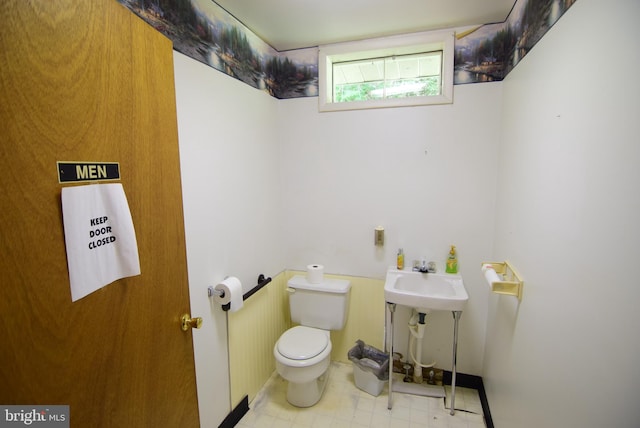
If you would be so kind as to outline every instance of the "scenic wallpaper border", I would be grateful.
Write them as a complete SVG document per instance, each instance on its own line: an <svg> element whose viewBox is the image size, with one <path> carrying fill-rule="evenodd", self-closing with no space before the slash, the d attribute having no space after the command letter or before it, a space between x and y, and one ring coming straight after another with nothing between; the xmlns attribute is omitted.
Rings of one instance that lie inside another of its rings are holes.
<svg viewBox="0 0 640 428"><path fill-rule="evenodd" d="M577 0L517 0L506 21L501 23L483 25L467 31L461 31L456 34L454 69L454 84L473 83L502 80L571 6Z"/></svg>
<svg viewBox="0 0 640 428"><path fill-rule="evenodd" d="M271 47L235 18L211 0L117 0L122 4L166 36L171 39L175 50L280 99L318 96L318 47L279 52ZM476 83L502 80L569 8L577 0L517 0L505 22L484 25L457 32L455 47L455 65L454 84Z"/></svg>
<svg viewBox="0 0 640 428"><path fill-rule="evenodd" d="M278 99L317 96L318 86L318 48L312 48L279 52L267 44L239 21L211 0L117 0L122 4L173 41L173 45L175 50L256 88L267 92Z"/></svg>

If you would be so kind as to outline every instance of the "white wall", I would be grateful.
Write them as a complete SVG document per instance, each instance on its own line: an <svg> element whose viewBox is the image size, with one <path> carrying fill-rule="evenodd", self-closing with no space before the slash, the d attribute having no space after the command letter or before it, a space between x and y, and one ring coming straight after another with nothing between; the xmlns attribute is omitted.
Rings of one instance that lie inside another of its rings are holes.
<svg viewBox="0 0 640 428"><path fill-rule="evenodd" d="M637 274L640 239L640 143L640 81L636 75L640 67L639 32L640 3L636 0L578 0L504 81L503 119L496 229L495 259L509 259L525 278L524 298L519 307L513 297L491 296L484 373L484 379L496 427L637 427L640 420L638 389L640 385L640 310L640 285Z"/></svg>
<svg viewBox="0 0 640 428"><path fill-rule="evenodd" d="M192 315L203 317L203 328L193 331L200 418L202 427L217 427L231 409L230 403L226 313L207 298L207 288L228 276L236 276L242 281L245 292L255 286L258 274L277 275L285 265L281 249L279 151L276 136L277 100L181 54L174 52L177 105L189 281Z"/></svg>
<svg viewBox="0 0 640 428"><path fill-rule="evenodd" d="M194 333L201 425L216 427L230 409L226 355L226 316L206 299L206 287L227 275L238 275L249 289L259 272L273 275L284 268L302 269L310 262L325 264L329 273L382 278L386 267L394 263L397 247L405 248L407 263L419 257L443 261L450 243L458 245L461 271L471 298L462 318L458 365L461 372L484 375L495 426L632 426L640 417L633 388L640 384L638 329L640 318L633 305L640 299L640 285L632 277L640 236L638 121L638 51L633 44L639 36L635 18L640 17L638 1L579 0L502 83L456 86L453 105L318 114L315 97L280 101L176 53L176 84L192 313L205 319L203 329ZM524 299L520 307L512 297L490 295L479 271L481 261L509 259L525 277ZM449 369L452 319L447 313L433 315L424 354ZM373 227L384 225L387 245L381 250L373 246Z"/></svg>
<svg viewBox="0 0 640 428"><path fill-rule="evenodd" d="M317 98L292 99L280 101L280 131L283 172L283 192L287 268L303 270L308 263L321 263L329 273L384 278L387 267L395 264L397 248L404 247L407 266L414 259L423 258L444 262L450 244L458 245L460 269L471 299L461 321L458 369L466 373L481 375L488 294L479 270L481 262L491 258L492 252L498 139L500 130L501 83L455 86L454 105L318 113ZM424 351L425 359L436 358L439 367L450 368L453 318L449 312L431 314ZM398 350L406 355L408 311L398 310ZM381 250L374 246L374 229L378 224L385 227L385 247Z"/></svg>

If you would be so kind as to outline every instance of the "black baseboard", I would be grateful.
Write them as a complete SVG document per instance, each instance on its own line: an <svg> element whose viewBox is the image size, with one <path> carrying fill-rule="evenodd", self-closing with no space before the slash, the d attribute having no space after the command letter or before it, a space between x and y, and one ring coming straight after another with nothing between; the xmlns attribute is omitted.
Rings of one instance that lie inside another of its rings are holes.
<svg viewBox="0 0 640 428"><path fill-rule="evenodd" d="M218 428L233 428L239 423L242 418L249 410L248 396L245 396L242 400L223 421Z"/></svg>
<svg viewBox="0 0 640 428"><path fill-rule="evenodd" d="M482 377L474 375L470 375L461 373L456 373L456 386L473 389L477 390L479 395L487 428L494 428L490 410L483 382ZM452 375L451 371L443 371L443 383L446 385L451 385Z"/></svg>

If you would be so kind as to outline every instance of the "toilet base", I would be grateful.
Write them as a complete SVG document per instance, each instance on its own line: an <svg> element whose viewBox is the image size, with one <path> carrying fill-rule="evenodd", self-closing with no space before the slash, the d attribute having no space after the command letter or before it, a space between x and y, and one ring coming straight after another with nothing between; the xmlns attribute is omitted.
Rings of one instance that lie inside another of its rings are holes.
<svg viewBox="0 0 640 428"><path fill-rule="evenodd" d="M301 383L288 382L287 393L287 401L294 406L299 407L310 407L316 404L321 398L329 377L329 368L328 368L320 377L309 382Z"/></svg>

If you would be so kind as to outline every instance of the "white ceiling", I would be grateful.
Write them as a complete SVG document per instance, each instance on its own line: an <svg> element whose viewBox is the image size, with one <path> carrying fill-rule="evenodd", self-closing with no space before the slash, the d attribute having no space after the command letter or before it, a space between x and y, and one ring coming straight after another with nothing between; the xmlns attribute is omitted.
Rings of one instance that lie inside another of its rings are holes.
<svg viewBox="0 0 640 428"><path fill-rule="evenodd" d="M505 21L516 0L214 0L218 4L266 42L279 51L316 46L345 41L351 41L414 32L500 22Z"/></svg>

